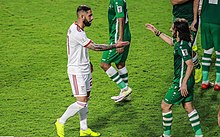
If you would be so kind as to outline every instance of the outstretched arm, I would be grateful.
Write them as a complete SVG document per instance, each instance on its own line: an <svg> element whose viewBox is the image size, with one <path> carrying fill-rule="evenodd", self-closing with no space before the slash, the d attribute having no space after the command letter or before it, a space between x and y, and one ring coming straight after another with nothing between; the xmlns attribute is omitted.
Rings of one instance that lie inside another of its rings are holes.
<svg viewBox="0 0 220 137"><path fill-rule="evenodd" d="M114 48L119 48L129 45L129 42L127 41L119 41L118 43L110 45L104 44L96 44L92 42L88 45L87 44L87 48L91 49L95 51L101 51L110 50Z"/></svg>
<svg viewBox="0 0 220 137"><path fill-rule="evenodd" d="M173 46L173 42L172 38L163 33L158 30L151 24L145 24L145 26L146 26L148 30L152 31L155 35L159 37L171 46Z"/></svg>

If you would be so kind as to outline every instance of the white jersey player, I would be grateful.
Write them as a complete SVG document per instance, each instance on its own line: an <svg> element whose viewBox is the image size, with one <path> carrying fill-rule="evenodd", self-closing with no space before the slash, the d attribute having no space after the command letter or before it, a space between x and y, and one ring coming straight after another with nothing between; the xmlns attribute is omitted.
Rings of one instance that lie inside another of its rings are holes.
<svg viewBox="0 0 220 137"><path fill-rule="evenodd" d="M80 136L100 136L100 133L92 131L87 125L88 102L88 99L90 95L92 80L91 72L92 72L90 60L89 61L88 49L90 49L98 51L109 50L114 48L118 48L129 45L129 42L119 42L115 44L111 45L101 44L94 44L86 35L84 29L85 26L90 26L93 19L92 11L91 8L85 5L82 5L77 8L77 16L78 18L76 22L71 25L68 31L67 36L67 41L68 63L68 74L73 94L77 101L70 105L61 117L57 119L56 123L55 123L57 131L58 136L64 137L64 125L69 118L73 116L77 113L79 113L80 119Z"/></svg>

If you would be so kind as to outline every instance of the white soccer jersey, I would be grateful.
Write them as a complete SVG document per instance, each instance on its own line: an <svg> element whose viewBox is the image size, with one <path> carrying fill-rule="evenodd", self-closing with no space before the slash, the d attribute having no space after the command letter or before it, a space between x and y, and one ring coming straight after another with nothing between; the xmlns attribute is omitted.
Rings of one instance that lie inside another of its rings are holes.
<svg viewBox="0 0 220 137"><path fill-rule="evenodd" d="M83 29L75 23L73 23L70 27L67 34L67 44L68 62L68 73L71 74L89 74L90 72L90 62L88 52L88 48L86 48L91 42L91 40L87 38L87 37Z"/></svg>

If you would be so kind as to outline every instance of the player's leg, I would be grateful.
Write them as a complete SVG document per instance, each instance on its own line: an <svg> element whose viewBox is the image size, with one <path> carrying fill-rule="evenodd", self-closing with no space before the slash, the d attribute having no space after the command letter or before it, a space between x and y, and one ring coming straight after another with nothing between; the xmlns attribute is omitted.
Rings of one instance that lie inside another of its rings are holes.
<svg viewBox="0 0 220 137"><path fill-rule="evenodd" d="M220 25L214 24L210 24L211 26L211 33L213 38L214 48L216 52L216 61L215 65L216 67L216 78L215 83L214 90L219 91L220 91Z"/></svg>
<svg viewBox="0 0 220 137"><path fill-rule="evenodd" d="M173 117L172 111L171 108L173 104L179 104L180 101L181 103L182 98L180 92L178 90L179 88L178 84L172 84L172 85L168 90L164 98L164 99L161 104L162 113L163 121L163 127L164 131L162 137L170 137L171 135L171 128Z"/></svg>
<svg viewBox="0 0 220 137"><path fill-rule="evenodd" d="M88 128L87 120L88 116L88 105L90 96L90 92L92 87L92 79L91 74L87 75L84 75L89 77L85 77L86 81L86 85L87 97L87 103L85 107L80 110L79 111L80 128L80 136L100 136L100 133L92 131L90 128Z"/></svg>
<svg viewBox="0 0 220 137"><path fill-rule="evenodd" d="M189 118L189 120L191 123L191 125L193 129L195 132L195 137L203 137L202 131L201 128L199 116L195 108L193 107L192 102L187 102L183 103L183 106L187 113Z"/></svg>
<svg viewBox="0 0 220 137"><path fill-rule="evenodd" d="M87 97L87 93L85 88L82 88L86 86L85 83L84 79L82 75L76 75L68 74L69 78L72 89L73 94L77 101L73 103L69 106L61 117L57 119L56 123L55 123L57 131L58 136L63 137L64 137L64 125L69 118L73 116L78 112L85 107L86 107Z"/></svg>
<svg viewBox="0 0 220 137"><path fill-rule="evenodd" d="M125 83L120 76L116 69L109 64L104 62L101 62L100 67L101 65L101 67L112 80L113 81L116 83L121 90L127 89L127 87Z"/></svg>
<svg viewBox="0 0 220 137"><path fill-rule="evenodd" d="M127 91L122 93L124 94L121 94L121 96L116 96L116 99L115 97L111 98L116 101L114 102L118 102L122 100L129 95L132 91L132 89L128 87L121 77L120 76L119 72L113 67L112 68L111 64L113 61L116 65L117 64L121 61L123 54L118 54L116 50L117 49L115 49L108 51L104 51L102 57L101 63L100 65L101 67L112 80L117 84L121 91Z"/></svg>
<svg viewBox="0 0 220 137"><path fill-rule="evenodd" d="M127 86L128 86L128 71L125 65L125 62L120 62L120 63L116 65L118 69L118 72L120 76Z"/></svg>
<svg viewBox="0 0 220 137"><path fill-rule="evenodd" d="M120 76L127 86L128 86L128 71L126 67L125 62L120 62L120 63L116 65L118 69L118 71L120 75ZM129 95L129 96L124 99L128 100L131 100L131 95ZM114 99L114 97L111 98L115 100L118 100L116 99L117 97Z"/></svg>
<svg viewBox="0 0 220 137"><path fill-rule="evenodd" d="M216 78L215 83L214 90L219 91L220 91L220 51L216 51L216 60L215 64L216 70Z"/></svg>
<svg viewBox="0 0 220 137"><path fill-rule="evenodd" d="M213 47L213 43L212 38L210 32L210 27L208 23L201 23L201 37L202 47L204 50L204 54L202 58L202 89L207 89L211 87L212 85L213 87L213 83L210 83L209 80L208 76L209 74L209 70L211 63L211 59L212 53L214 49Z"/></svg>
<svg viewBox="0 0 220 137"><path fill-rule="evenodd" d="M171 108L172 104L167 104L166 102L162 101L161 106L162 111L163 123L163 130L164 128L163 135L161 136L166 137L170 137L171 135L171 128L173 117L172 111Z"/></svg>

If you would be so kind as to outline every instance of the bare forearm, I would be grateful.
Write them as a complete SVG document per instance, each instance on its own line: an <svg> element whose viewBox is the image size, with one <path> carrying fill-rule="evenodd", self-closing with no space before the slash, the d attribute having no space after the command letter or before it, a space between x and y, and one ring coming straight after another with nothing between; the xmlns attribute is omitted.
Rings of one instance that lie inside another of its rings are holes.
<svg viewBox="0 0 220 137"><path fill-rule="evenodd" d="M124 33L124 18L120 18L118 19L119 23L119 38L118 39L119 41L123 41Z"/></svg>
<svg viewBox="0 0 220 137"><path fill-rule="evenodd" d="M163 33L162 32L159 36L160 38L171 46L173 46L173 41L171 37Z"/></svg>
<svg viewBox="0 0 220 137"><path fill-rule="evenodd" d="M115 48L116 48L116 44L109 45L105 44L92 44L91 48L89 48L95 51L102 51L109 50Z"/></svg>
<svg viewBox="0 0 220 137"><path fill-rule="evenodd" d="M182 82L184 83L188 83L187 82L192 73L193 72L194 66L191 60L190 61L189 65L188 63L187 65L187 69L184 77Z"/></svg>
<svg viewBox="0 0 220 137"><path fill-rule="evenodd" d="M178 4L182 4L190 0L171 0L171 4L174 5Z"/></svg>
<svg viewBox="0 0 220 137"><path fill-rule="evenodd" d="M193 7L194 20L197 20L198 13L199 5L199 0L194 0Z"/></svg>

